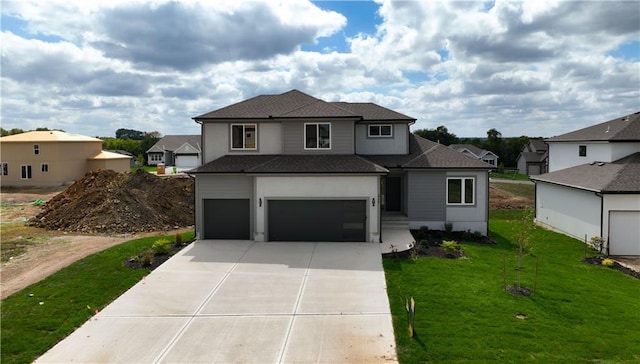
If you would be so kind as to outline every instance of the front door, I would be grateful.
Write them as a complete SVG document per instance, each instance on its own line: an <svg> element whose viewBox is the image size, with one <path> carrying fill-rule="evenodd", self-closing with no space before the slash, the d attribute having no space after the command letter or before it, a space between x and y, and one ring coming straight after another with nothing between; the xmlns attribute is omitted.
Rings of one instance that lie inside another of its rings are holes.
<svg viewBox="0 0 640 364"><path fill-rule="evenodd" d="M401 177L391 177L387 176L386 181L385 206L385 210L391 212L397 212L401 211Z"/></svg>

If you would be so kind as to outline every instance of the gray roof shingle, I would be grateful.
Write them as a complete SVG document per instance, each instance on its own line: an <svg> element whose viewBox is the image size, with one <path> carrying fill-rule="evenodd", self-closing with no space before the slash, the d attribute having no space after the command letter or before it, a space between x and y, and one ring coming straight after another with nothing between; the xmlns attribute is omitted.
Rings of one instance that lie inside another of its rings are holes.
<svg viewBox="0 0 640 364"><path fill-rule="evenodd" d="M608 141L612 142L631 141L640 141L640 111L629 115L617 118L595 125L550 138L545 140L549 142L593 141Z"/></svg>
<svg viewBox="0 0 640 364"><path fill-rule="evenodd" d="M535 176L531 176L531 180L568 186L593 191L605 193L640 193L640 151L629 156L610 163L603 163L599 162L580 165L549 173Z"/></svg>
<svg viewBox="0 0 640 364"><path fill-rule="evenodd" d="M147 149L146 153L153 152L162 152L166 150L173 151L177 149L181 146L186 142L188 142L194 147L200 149L201 137L200 135L165 135L148 150Z"/></svg>
<svg viewBox="0 0 640 364"><path fill-rule="evenodd" d="M335 105L347 110L356 115L360 115L364 121L414 121L417 120L406 115L381 106L373 103L358 103L336 102L331 102L331 104Z"/></svg>

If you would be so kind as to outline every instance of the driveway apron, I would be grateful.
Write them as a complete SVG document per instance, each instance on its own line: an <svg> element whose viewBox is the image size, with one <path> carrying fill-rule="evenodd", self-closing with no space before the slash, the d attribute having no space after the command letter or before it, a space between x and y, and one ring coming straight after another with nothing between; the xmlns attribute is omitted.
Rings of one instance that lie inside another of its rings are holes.
<svg viewBox="0 0 640 364"><path fill-rule="evenodd" d="M197 241L169 260L37 360L38 363L86 362L159 363L397 363L394 337L379 244L366 243L256 243L249 241Z"/></svg>

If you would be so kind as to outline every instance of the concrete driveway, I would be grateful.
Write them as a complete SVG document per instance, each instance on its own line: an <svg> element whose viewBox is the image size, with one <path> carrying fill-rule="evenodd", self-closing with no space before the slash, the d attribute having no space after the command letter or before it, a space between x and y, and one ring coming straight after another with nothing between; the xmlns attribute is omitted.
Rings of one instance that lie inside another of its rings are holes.
<svg viewBox="0 0 640 364"><path fill-rule="evenodd" d="M394 337L379 244L365 243L257 243L245 241L197 241L169 260L37 360L38 363L100 362L143 363L355 363L397 362Z"/></svg>

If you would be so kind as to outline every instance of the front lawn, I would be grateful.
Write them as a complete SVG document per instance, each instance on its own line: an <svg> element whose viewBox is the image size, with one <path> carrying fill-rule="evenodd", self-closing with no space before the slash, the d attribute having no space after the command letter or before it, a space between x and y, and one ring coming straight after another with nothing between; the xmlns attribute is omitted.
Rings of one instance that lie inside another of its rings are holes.
<svg viewBox="0 0 640 364"><path fill-rule="evenodd" d="M447 259L428 257L414 259L387 258L383 260L394 323L398 354L401 363L434 362L493 362L497 361L518 362L524 361L551 362L640 362L640 280L603 266L594 266L583 263L584 245L579 241L536 227L531 234L532 254L524 259L521 284L533 289L536 260L539 259L539 271L535 293L532 297L512 296L503 290L503 256L506 261L507 284L513 284L515 279L516 255L515 237L521 212L492 212L490 232L497 245L462 244L469 259ZM407 317L404 300L412 296L416 300L415 337L411 339L407 333ZM526 315L525 319L516 318L517 313Z"/></svg>
<svg viewBox="0 0 640 364"><path fill-rule="evenodd" d="M1 302L1 352L0 363L24 363L31 362L76 329L95 314L95 309L100 310L149 273L149 269L132 269L124 266L123 261L147 251L160 237L149 237L124 243L92 255L76 262L43 280L28 287L10 296ZM187 233L182 236L184 242L192 238L193 233ZM167 240L175 236L166 236Z"/></svg>

